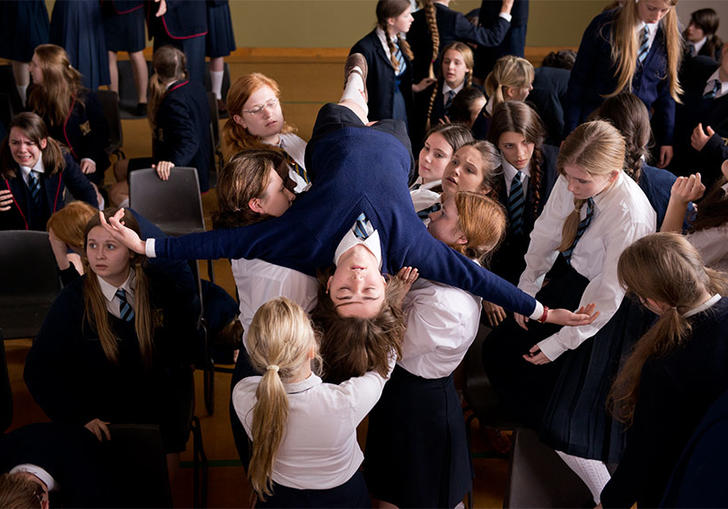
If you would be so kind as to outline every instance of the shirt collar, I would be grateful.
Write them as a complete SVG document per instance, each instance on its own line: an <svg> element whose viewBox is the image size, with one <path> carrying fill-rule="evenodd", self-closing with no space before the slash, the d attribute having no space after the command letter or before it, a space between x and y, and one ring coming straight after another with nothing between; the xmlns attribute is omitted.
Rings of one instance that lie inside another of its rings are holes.
<svg viewBox="0 0 728 509"><path fill-rule="evenodd" d="M284 387L287 394L291 394L303 392L317 385L322 384L322 379L312 372L309 377L301 381L292 383L284 383Z"/></svg>
<svg viewBox="0 0 728 509"><path fill-rule="evenodd" d="M709 299L703 303L689 310L682 315L686 318L695 315L706 310L711 307L715 304L722 298L720 294L715 294Z"/></svg>
<svg viewBox="0 0 728 509"><path fill-rule="evenodd" d="M24 177L27 177L31 170L40 173L44 173L44 167L42 159L42 153L38 159L36 163L32 168L24 166L20 166L21 171Z"/></svg>
<svg viewBox="0 0 728 509"><path fill-rule="evenodd" d="M593 197L595 208L596 211L602 201L608 198L613 191L615 189L623 184L623 179L626 178L624 172L620 170L618 174L617 178L608 188L604 190L600 193Z"/></svg>
<svg viewBox="0 0 728 509"><path fill-rule="evenodd" d="M637 25L637 31L639 34L646 25L648 27L650 36L651 36L655 34L659 24L659 22L648 24L643 21L639 21L641 22Z"/></svg>
<svg viewBox="0 0 728 509"><path fill-rule="evenodd" d="M704 36L700 41L693 43L688 43L691 45L695 48L696 55L699 52L707 41L707 36Z"/></svg>
<svg viewBox="0 0 728 509"><path fill-rule="evenodd" d="M99 283L100 288L103 294L107 301L112 302L115 296L116 292L119 288L123 288L127 293L131 293L133 296L134 290L134 271L130 269L129 275L124 283L119 287L115 287L104 280L104 279L97 275L97 279Z"/></svg>
<svg viewBox="0 0 728 509"><path fill-rule="evenodd" d="M340 242L334 254L334 262L337 266L340 258L343 254L351 248L357 245L362 244L374 255L377 260L380 271L382 266L381 244L378 230L374 230L367 238L363 240L358 238L350 228L347 233Z"/></svg>
<svg viewBox="0 0 728 509"><path fill-rule="evenodd" d="M720 80L720 69L717 69L708 79L705 86L704 90L704 94L711 91L713 89L715 80L719 81L721 85L720 89L716 95L719 96L725 95L726 92L728 92L728 82L724 82Z"/></svg>
<svg viewBox="0 0 728 509"><path fill-rule="evenodd" d="M454 91L456 95L458 93L464 88L465 82L461 83L458 87L452 88L445 82L443 82L443 95L447 95L447 94L450 90Z"/></svg>
<svg viewBox="0 0 728 509"><path fill-rule="evenodd" d="M525 176L530 177L530 160L528 165L522 170L518 170L503 157L501 155L502 166L507 184L509 184L518 171L522 171Z"/></svg>

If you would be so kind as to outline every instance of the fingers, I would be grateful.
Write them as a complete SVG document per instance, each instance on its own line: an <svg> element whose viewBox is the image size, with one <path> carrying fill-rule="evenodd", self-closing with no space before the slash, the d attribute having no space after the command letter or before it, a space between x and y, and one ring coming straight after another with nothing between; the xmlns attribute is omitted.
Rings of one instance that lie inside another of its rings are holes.
<svg viewBox="0 0 728 509"><path fill-rule="evenodd" d="M397 278L404 282L408 284L412 284L418 279L419 275L418 269L408 266L401 268L397 275Z"/></svg>
<svg viewBox="0 0 728 509"><path fill-rule="evenodd" d="M518 325L525 330L528 330L527 324L528 318L523 315L518 314L514 314L514 317Z"/></svg>
<svg viewBox="0 0 728 509"><path fill-rule="evenodd" d="M99 428L107 440L111 440L110 431L108 427L109 422L99 421L98 420L98 424Z"/></svg>
<svg viewBox="0 0 728 509"><path fill-rule="evenodd" d="M706 126L706 132L708 136L708 137L712 137L715 133L715 132L710 126Z"/></svg>
<svg viewBox="0 0 728 509"><path fill-rule="evenodd" d="M10 210L13 202L12 193L8 190L0 191L0 211L6 211Z"/></svg>

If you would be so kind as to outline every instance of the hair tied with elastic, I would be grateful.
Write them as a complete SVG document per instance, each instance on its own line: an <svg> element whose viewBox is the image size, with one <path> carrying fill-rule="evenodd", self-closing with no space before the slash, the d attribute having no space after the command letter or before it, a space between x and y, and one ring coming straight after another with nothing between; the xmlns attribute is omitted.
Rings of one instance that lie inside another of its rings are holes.
<svg viewBox="0 0 728 509"><path fill-rule="evenodd" d="M266 367L267 372L268 371L280 372L279 371L279 366L275 364L271 364Z"/></svg>

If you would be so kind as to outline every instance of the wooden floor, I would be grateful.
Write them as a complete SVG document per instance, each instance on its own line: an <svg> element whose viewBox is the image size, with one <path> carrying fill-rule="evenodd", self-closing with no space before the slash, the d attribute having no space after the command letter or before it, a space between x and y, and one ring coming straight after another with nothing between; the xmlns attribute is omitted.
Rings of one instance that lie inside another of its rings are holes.
<svg viewBox="0 0 728 509"><path fill-rule="evenodd" d="M317 111L322 104L338 100L342 85L343 60L335 58L295 59L278 57L235 61L230 65L232 80L248 72L261 72L277 80L281 87L284 112L288 121L298 127L300 135L307 139L310 135ZM231 375L217 372L215 382L215 413L209 417L205 412L201 393L202 379L197 371L197 414L200 418L205 449L210 462L208 507L249 507L250 490L234 446L229 424L228 405ZM474 507L501 507L507 474L507 461L490 453L476 420L473 426L471 450L475 473L473 503ZM30 396L22 378L22 370L31 340L5 341L14 400L14 417L11 429L33 422L48 420ZM128 157L151 155L150 131L146 120L123 120L124 150ZM173 485L175 507L190 507L192 498L191 440L182 458L182 468ZM215 261L215 281L234 296L234 284L228 261ZM217 207L215 194L212 190L202 198L207 219ZM363 438L365 422L360 428L360 442L364 448ZM107 172L107 182L114 178Z"/></svg>

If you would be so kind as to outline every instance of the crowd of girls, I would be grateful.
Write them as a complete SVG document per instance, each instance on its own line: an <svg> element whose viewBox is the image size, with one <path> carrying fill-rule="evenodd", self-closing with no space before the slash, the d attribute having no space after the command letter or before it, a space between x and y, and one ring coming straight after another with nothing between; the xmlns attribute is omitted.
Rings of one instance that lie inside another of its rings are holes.
<svg viewBox="0 0 728 509"><path fill-rule="evenodd" d="M144 219L122 208L96 213L96 193L84 177L99 163L69 138L67 153L48 133L74 115L91 114L94 101L60 47L38 46L30 61L34 84L27 102L41 113L17 116L0 153L4 186L0 193L0 221L47 230L65 284L28 356L24 375L32 395L51 419L85 427L100 440L111 440L109 423L157 423L171 464L184 445L191 357L195 338L193 287L169 270L169 260L231 257L244 333L231 386L231 422L236 445L259 506L362 507L456 507L472 489L473 473L454 374L483 324L491 326L481 352L483 364L504 408L523 426L535 428L604 507L657 506L684 447L707 409L728 389L725 372L726 284L725 214L728 162L713 167L707 196L702 174L678 177L661 168L672 162L675 107L681 91L678 74L682 52L673 0L629 0L597 16L586 30L568 86L563 144L551 146L563 133L547 133L539 112L526 102L536 74L528 60L510 55L496 60L481 89L472 84L473 53L467 42L496 47L509 29L512 1L503 2L496 24L475 28L444 2L425 1L413 18L408 0L378 0L376 29L355 44L346 62L342 100L321 107L308 144L284 118L278 82L257 72L242 76L231 87L226 105L230 116L225 125L226 164L218 177L215 231L169 239L144 228ZM147 111L155 136L152 161L163 180L179 165L195 165L206 183L207 103L200 85L188 79L189 52L163 45L156 50ZM696 10L684 37L697 46L685 54L716 56L715 19ZM84 202L61 208L55 200L66 188ZM365 451L357 444L356 428L369 415ZM723 70L709 68L718 81L712 101L722 95ZM134 166L115 169L121 182Z"/></svg>

